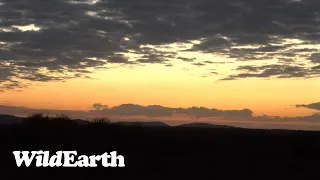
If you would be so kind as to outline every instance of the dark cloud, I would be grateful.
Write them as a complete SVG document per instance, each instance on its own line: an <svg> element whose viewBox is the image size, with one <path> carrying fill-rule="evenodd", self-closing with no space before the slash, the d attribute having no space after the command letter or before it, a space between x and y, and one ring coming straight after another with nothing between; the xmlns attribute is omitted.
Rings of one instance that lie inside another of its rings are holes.
<svg viewBox="0 0 320 180"><path fill-rule="evenodd" d="M211 62L211 64L231 64L235 62L233 62Z"/></svg>
<svg viewBox="0 0 320 180"><path fill-rule="evenodd" d="M67 110L59 110L41 109L37 109L19 106L14 106L0 105L0 114L6 114L20 116L25 117L34 113L43 113L49 115L63 114L76 118L84 118L92 116L93 115L85 111Z"/></svg>
<svg viewBox="0 0 320 180"><path fill-rule="evenodd" d="M180 57L175 58L186 62L192 62L197 59L195 58L190 58Z"/></svg>
<svg viewBox="0 0 320 180"><path fill-rule="evenodd" d="M284 65L265 65L261 66L239 66L236 70L243 71L245 72L234 75L231 75L228 77L221 80L233 80L241 78L248 78L252 77L257 78L269 78L273 77L280 78L310 78L315 77L319 74L319 70L315 68L317 67L305 68L300 66Z"/></svg>
<svg viewBox="0 0 320 180"><path fill-rule="evenodd" d="M154 0L135 1L121 0L101 0L93 3L83 0L50 0L46 1L38 0L2 0L0 7L0 62L1 74L0 81L11 81L16 77L33 81L40 81L63 80L87 75L91 72L83 72L87 67L100 68L107 63L133 64L146 63L163 63L177 57L177 54L159 51L143 50L144 45L158 46L173 43L182 44L200 40L199 44L194 44L190 50L194 51L226 55L241 60L255 60L268 59L279 56L292 57L298 54L292 51L296 45L303 44L313 45L318 44L320 39L319 30L319 14L320 0L304 0L293 3L283 0L201 0L197 1L185 0L158 1ZM312 63L319 63L318 52L310 48L306 49L299 49L299 53L314 53L309 57ZM140 54L141 58L134 63L121 54L130 52ZM25 26L31 24L39 27L40 31L21 31L18 26ZM282 45L284 40L294 38L304 42ZM58 74L58 76L41 72L40 68L45 68L53 74ZM243 49L238 46L258 46L253 49ZM319 73L305 68L306 74ZM300 71L299 75L283 75L289 77L304 76ZM243 75L243 77L253 76L258 77L265 75ZM75 75L66 75L68 71ZM23 72L24 76L17 76Z"/></svg>
<svg viewBox="0 0 320 180"><path fill-rule="evenodd" d="M203 40L202 40L200 44L193 45L192 50L197 51L201 51L207 53L217 52L222 52L227 53L226 49L227 49L232 46L232 43L227 39L226 39L220 35L216 35L215 37L207 38Z"/></svg>
<svg viewBox="0 0 320 180"><path fill-rule="evenodd" d="M142 63L164 63L170 60L167 59L170 58L174 58L176 54L175 52L168 53L163 51L161 51L151 48L143 47L145 48L140 48L140 50L136 53L142 55L142 57L138 59L137 58L137 62Z"/></svg>
<svg viewBox="0 0 320 180"><path fill-rule="evenodd" d="M313 115L303 117L299 117L296 119L301 120L308 122L319 122L320 120L320 114L311 114Z"/></svg>
<svg viewBox="0 0 320 180"><path fill-rule="evenodd" d="M112 115L121 115L126 116L141 115L151 117L161 117L161 116L165 117L172 116L174 112L175 113L187 115L191 116L204 117L251 117L253 113L252 111L248 109L238 110L226 110L210 109L202 107L180 108L173 108L165 107L157 105L144 106L133 104L121 104L123 105L113 107L108 109L104 109L103 112Z"/></svg>
<svg viewBox="0 0 320 180"><path fill-rule="evenodd" d="M314 70L318 70L319 72L320 68L320 65L316 65L318 66L313 66L312 69Z"/></svg>
<svg viewBox="0 0 320 180"><path fill-rule="evenodd" d="M133 64L133 62L128 61L128 59L122 55L120 54L115 54L115 55L108 57L107 62L112 63L122 63L129 64Z"/></svg>
<svg viewBox="0 0 320 180"><path fill-rule="evenodd" d="M205 66L205 64L200 62L196 62L198 63L193 63L193 65L198 66Z"/></svg>
<svg viewBox="0 0 320 180"><path fill-rule="evenodd" d="M191 107L193 108L182 109L184 108L179 108L175 110L177 113L184 114L192 116L203 117L252 117L253 113L252 111L248 109L238 110L226 110L210 109L203 107Z"/></svg>
<svg viewBox="0 0 320 180"><path fill-rule="evenodd" d="M320 110L320 102L316 102L318 103L304 104L296 105L296 107L300 107L307 108L311 109Z"/></svg>
<svg viewBox="0 0 320 180"><path fill-rule="evenodd" d="M314 63L320 63L320 53L314 53L310 56L310 60Z"/></svg>
<svg viewBox="0 0 320 180"><path fill-rule="evenodd" d="M241 66L236 69L238 70L242 70L252 72L258 72L261 68L253 66Z"/></svg>
<svg viewBox="0 0 320 180"><path fill-rule="evenodd" d="M170 108L157 105L145 106L130 104L125 104L109 108L107 106L100 103L95 103L92 108L96 110L85 111L65 110L32 109L34 108L20 107L14 106L0 105L0 114L6 114L24 117L36 113L43 113L50 116L54 116L58 114L64 114L72 118L89 119L96 117L107 116L112 117L111 120L116 121L127 121L131 120L136 121L160 121L156 118L169 117L176 113L188 115L189 119L182 119L178 121L168 119L165 122L171 124L177 124L195 122L203 122L236 126L248 128L289 129L319 130L320 126L320 114L315 114L308 116L289 117L267 116L268 115L260 116L252 116L252 112L248 109L240 110L224 110L210 109L202 107L180 108ZM148 119L139 119L139 117L133 117L136 115L148 116ZM212 117L214 119L205 119ZM128 117L132 116L132 118Z"/></svg>
<svg viewBox="0 0 320 180"><path fill-rule="evenodd" d="M266 115L255 117L253 118L258 121L276 122L298 122L296 121L305 122L320 122L320 114L316 113L308 116L287 117L272 116L268 116Z"/></svg>
<svg viewBox="0 0 320 180"><path fill-rule="evenodd" d="M91 108L95 110L104 110L109 108L108 105L104 105L100 103L96 103L94 104L93 104Z"/></svg>
<svg viewBox="0 0 320 180"><path fill-rule="evenodd" d="M226 110L210 109L202 107L180 108L174 108L166 107L158 105L153 105L145 106L134 104L123 104L118 106L110 107L106 105L99 103L92 104L91 111L84 111L62 110L34 109L25 107L21 107L0 105L0 114L24 115L25 116L36 112L40 112L51 115L60 114L62 113L67 115L79 117L105 116L136 116L159 117L171 117L174 113L187 115L193 117L235 117L233 118L242 117L252 117L253 112L249 109L237 110Z"/></svg>
<svg viewBox="0 0 320 180"><path fill-rule="evenodd" d="M113 107L108 110L104 111L105 112L109 114L116 115L129 116L142 115L150 117L172 116L172 110L169 108L164 107L156 105L144 106L133 104L123 104L118 106Z"/></svg>

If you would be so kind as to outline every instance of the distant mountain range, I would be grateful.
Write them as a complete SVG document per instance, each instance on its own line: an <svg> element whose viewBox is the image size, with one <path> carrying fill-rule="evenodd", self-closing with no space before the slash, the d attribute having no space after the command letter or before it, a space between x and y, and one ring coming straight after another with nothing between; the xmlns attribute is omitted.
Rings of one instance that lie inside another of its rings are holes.
<svg viewBox="0 0 320 180"><path fill-rule="evenodd" d="M115 122L114 124L125 126L134 126L153 127L171 127L171 126L163 122L155 121L151 121L147 122ZM12 115L0 114L0 125L18 124L22 123L25 119L25 118L13 116ZM224 125L216 125L208 123L190 123L188 124L184 124L176 126L177 127L184 127L188 128L189 127L208 128L235 128L235 127ZM79 124L88 124L89 122L90 121L79 119L74 119L72 120Z"/></svg>

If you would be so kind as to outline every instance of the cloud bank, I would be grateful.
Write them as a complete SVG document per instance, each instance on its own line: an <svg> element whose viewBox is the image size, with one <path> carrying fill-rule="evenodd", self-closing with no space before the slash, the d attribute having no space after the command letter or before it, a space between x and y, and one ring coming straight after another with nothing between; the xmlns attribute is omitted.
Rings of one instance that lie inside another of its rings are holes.
<svg viewBox="0 0 320 180"><path fill-rule="evenodd" d="M252 116L252 111L247 109L241 110L224 110L210 109L201 107L181 108L172 108L156 105L144 106L133 104L124 104L117 106L109 107L100 103L96 103L92 106L92 110L87 111L69 110L59 110L37 109L22 107L0 105L0 114L6 114L19 116L23 117L35 113L43 113L52 116L59 114L64 114L76 119L90 119L94 117L108 117L113 121L161 121L172 125L176 125L193 122L213 123L219 125L227 125L248 128L286 129L316 130L320 130L320 114L314 114L309 116L293 117L261 116Z"/></svg>
<svg viewBox="0 0 320 180"><path fill-rule="evenodd" d="M171 117L176 114L180 114L185 115L191 117L224 117L247 118L252 117L253 112L249 109L237 110L226 110L210 109L202 107L178 108L174 108L166 107L158 105L153 105L145 106L134 104L124 104L116 106L110 108L106 105L99 103L94 103L90 111L70 110L59 110L37 109L22 107L0 105L0 114L4 114L21 115L25 116L36 112L40 112L51 115L59 114L63 114L80 117L105 116L136 116L157 117Z"/></svg>
<svg viewBox="0 0 320 180"><path fill-rule="evenodd" d="M265 61L268 65L255 65L251 68L245 68L241 66L235 71L231 71L223 80L232 80L244 78L309 78L318 77L320 73L319 45L320 39L320 0L303 0L299 1L285 0L191 0L181 0L159 1L152 0L138 1L116 0L50 0L46 1L38 0L1 0L0 8L0 90L4 90L28 86L23 80L34 82L60 81L72 78L86 78L96 68L100 68L113 64L136 65L155 63L171 66L170 62L181 59L194 64L194 69L209 64L202 62L194 63L192 59L180 56L178 51L160 50L170 44L177 44L182 47L187 43L192 44L191 48L185 48L180 51L191 51L225 56L231 58L234 62L251 61L253 65L257 61ZM138 58L129 58L126 54L135 54Z"/></svg>
<svg viewBox="0 0 320 180"><path fill-rule="evenodd" d="M211 109L203 107L176 108L160 106L161 105L152 105L144 106L136 104L122 104L118 106L110 107L106 105L100 103L96 103L92 105L91 110L86 111L78 110L63 110L37 109L25 107L2 105L0 105L0 114L6 114L24 116L39 112L50 115L63 114L78 118L82 118L100 116L121 116L126 117L143 116L147 118L168 118L182 115L191 119L212 118L229 119L249 119L278 122L291 121L320 121L320 114L316 114L308 116L298 117L288 117L266 116L268 115L260 116L253 116L253 112L249 109L235 110L221 110L213 108ZM316 109L315 105L311 104L310 107ZM301 105L297 105L297 107L303 106ZM302 105L304 106L308 106L310 105Z"/></svg>
<svg viewBox="0 0 320 180"><path fill-rule="evenodd" d="M134 104L124 104L110 108L105 108L101 110L94 110L90 111L93 112L97 111L97 113L102 112L108 115L132 116L136 116L159 117L170 117L175 114L181 114L193 117L242 117L240 118L248 117L252 117L253 112L252 111L248 109L238 110L226 110L210 109L203 107L180 108L175 108L165 107L158 105L153 105L145 106Z"/></svg>
<svg viewBox="0 0 320 180"><path fill-rule="evenodd" d="M316 102L318 103L305 104L301 104L295 106L297 107L300 107L312 109L316 110L320 110L320 102Z"/></svg>

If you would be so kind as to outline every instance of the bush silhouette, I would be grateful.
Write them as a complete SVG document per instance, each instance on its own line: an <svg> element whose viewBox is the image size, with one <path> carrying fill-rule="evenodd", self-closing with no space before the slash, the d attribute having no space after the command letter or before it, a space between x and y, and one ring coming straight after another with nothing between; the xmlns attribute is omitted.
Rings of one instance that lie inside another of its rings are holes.
<svg viewBox="0 0 320 180"><path fill-rule="evenodd" d="M30 115L25 119L24 123L30 125L42 125L46 123L48 123L49 119L50 119L48 115L44 115L43 113L35 113Z"/></svg>
<svg viewBox="0 0 320 180"><path fill-rule="evenodd" d="M56 116L51 119L51 120L60 121L67 121L71 120L71 118L64 114L57 114Z"/></svg>
<svg viewBox="0 0 320 180"><path fill-rule="evenodd" d="M35 113L31 115L30 115L25 119L24 124L35 126L66 126L70 125L75 124L73 120L72 122L72 119L66 115L62 114L58 114L54 117L50 117L47 115L42 114L44 113Z"/></svg>
<svg viewBox="0 0 320 180"><path fill-rule="evenodd" d="M105 117L95 117L97 118L93 118L90 122L91 124L100 125L107 125L111 124L111 122L109 118Z"/></svg>
<svg viewBox="0 0 320 180"><path fill-rule="evenodd" d="M51 118L50 120L50 124L54 126L62 126L60 127L68 126L76 124L75 123L70 117L64 114L57 114L56 116Z"/></svg>

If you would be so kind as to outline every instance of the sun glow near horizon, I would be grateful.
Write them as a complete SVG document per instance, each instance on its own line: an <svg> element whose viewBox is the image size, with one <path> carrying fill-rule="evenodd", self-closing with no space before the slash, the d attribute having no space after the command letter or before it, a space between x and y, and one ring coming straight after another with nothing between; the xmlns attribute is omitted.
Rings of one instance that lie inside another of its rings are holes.
<svg viewBox="0 0 320 180"><path fill-rule="evenodd" d="M21 91L6 91L0 94L1 101L10 102L11 105L25 106L35 108L41 108L73 110L87 110L94 103L98 102L112 106L129 103L144 105L150 105L154 104L171 107L185 107L200 106L225 110L230 109L242 109L247 108L253 110L255 114L262 115L262 114L284 116L299 116L308 115L314 111L307 109L293 107L298 102L309 103L314 100L320 90L320 86L317 82L317 79L311 79L304 81L302 86L300 80L293 80L276 79L272 80L250 79L231 81L217 82L217 79L213 77L202 77L198 74L193 74L180 68L170 67L166 67L162 65L150 65L132 68L124 67L97 71L90 76L94 79L74 79L63 82L57 82L39 83Z"/></svg>

